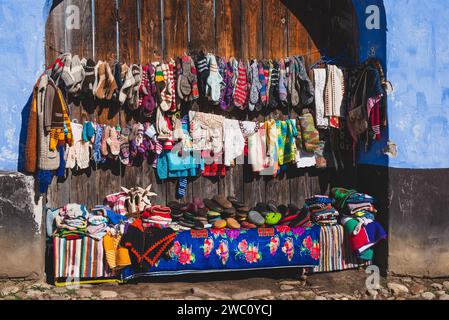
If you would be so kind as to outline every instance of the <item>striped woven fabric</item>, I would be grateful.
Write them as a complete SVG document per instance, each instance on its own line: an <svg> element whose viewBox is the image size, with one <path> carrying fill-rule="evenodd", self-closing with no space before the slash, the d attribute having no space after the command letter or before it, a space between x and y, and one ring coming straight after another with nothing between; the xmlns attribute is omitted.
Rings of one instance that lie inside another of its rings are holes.
<svg viewBox="0 0 449 320"><path fill-rule="evenodd" d="M55 237L53 240L54 248L54 256L55 278L83 279L96 278L101 278L110 277L111 273L105 260L103 245L102 241L98 241L88 237L76 240L68 240L64 238Z"/></svg>
<svg viewBox="0 0 449 320"><path fill-rule="evenodd" d="M355 254L352 253L349 247L349 242L345 237L344 227L341 225L336 225L332 226L322 226L320 234L320 265L314 268L312 272L325 272L338 271L357 268L357 267L371 264L371 261L360 263Z"/></svg>

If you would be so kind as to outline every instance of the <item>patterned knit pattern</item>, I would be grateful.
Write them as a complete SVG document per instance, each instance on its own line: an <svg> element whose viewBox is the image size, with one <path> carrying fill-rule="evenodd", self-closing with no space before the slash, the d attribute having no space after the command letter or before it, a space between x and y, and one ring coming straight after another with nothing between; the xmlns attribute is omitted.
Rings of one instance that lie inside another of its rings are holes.
<svg viewBox="0 0 449 320"><path fill-rule="evenodd" d="M243 110L246 104L248 91L247 93L247 71L243 63L241 62L240 61L238 68L238 76L237 83L235 88L234 97L234 102L235 106Z"/></svg>

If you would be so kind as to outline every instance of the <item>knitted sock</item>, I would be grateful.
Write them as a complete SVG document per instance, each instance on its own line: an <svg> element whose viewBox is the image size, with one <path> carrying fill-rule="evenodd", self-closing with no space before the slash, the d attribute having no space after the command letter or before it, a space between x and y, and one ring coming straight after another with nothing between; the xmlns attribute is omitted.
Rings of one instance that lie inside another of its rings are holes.
<svg viewBox="0 0 449 320"><path fill-rule="evenodd" d="M85 71L85 75L84 79L82 83L81 90L84 98L91 98L92 95L93 85L95 81L95 62L91 59L85 60L87 59L84 59L80 62L83 66Z"/></svg>
<svg viewBox="0 0 449 320"><path fill-rule="evenodd" d="M102 155L101 149L104 133L104 129L101 125L97 125L96 130L95 141L93 147L93 156L94 160L97 164L102 163L103 163L107 160Z"/></svg>
<svg viewBox="0 0 449 320"><path fill-rule="evenodd" d="M163 111L167 111L170 109L171 105L171 98L172 100L171 92L172 84L169 77L169 72L170 72L168 64L163 63L161 67L161 72L162 70L165 86L165 87L161 92L161 100L160 105L159 105L162 110Z"/></svg>
<svg viewBox="0 0 449 320"><path fill-rule="evenodd" d="M156 99L155 97L157 93L155 82L155 70L151 64L149 64L148 67L148 84L147 89L149 94L145 96L143 100L143 106L142 113L144 117L150 118L152 115L156 106Z"/></svg>
<svg viewBox="0 0 449 320"><path fill-rule="evenodd" d="M148 94L149 96L149 82L148 65L142 67L142 80L139 89L139 108L144 108L144 99Z"/></svg>
<svg viewBox="0 0 449 320"><path fill-rule="evenodd" d="M85 77L85 73L84 68L78 55L76 55L72 58L71 63L70 70L74 81L72 86L70 87L69 92L70 93L75 96L79 96L81 92L82 87L82 83Z"/></svg>
<svg viewBox="0 0 449 320"><path fill-rule="evenodd" d="M290 98L290 102L293 108L298 106L300 101L299 92L297 86L297 75L299 70L296 61L292 58L290 58L288 68L288 89Z"/></svg>
<svg viewBox="0 0 449 320"><path fill-rule="evenodd" d="M266 104L268 107L270 99L271 84L271 80L273 69L273 64L272 60L269 60L267 64L266 74L267 82L267 102Z"/></svg>
<svg viewBox="0 0 449 320"><path fill-rule="evenodd" d="M218 62L218 67L219 73L223 80L223 86L221 86L220 96L219 101L220 108L222 108L222 110L226 110L226 105L224 105L225 93L226 93L228 77L227 76L226 63L225 59L219 57Z"/></svg>
<svg viewBox="0 0 449 320"><path fill-rule="evenodd" d="M224 79L225 87L223 91L223 98L221 102L220 106L222 110L227 111L231 109L232 107L232 103L234 91L234 69L231 62L227 62L225 66L225 75Z"/></svg>
<svg viewBox="0 0 449 320"><path fill-rule="evenodd" d="M180 199L184 198L186 194L187 184L188 186L188 181L186 177L182 177L184 178L179 178L178 185L177 194L177 198Z"/></svg>
<svg viewBox="0 0 449 320"><path fill-rule="evenodd" d="M176 112L177 108L176 93L176 85L175 81L176 77L175 73L176 71L176 63L172 58L168 64L169 68L168 73L168 77L171 88L170 92L171 94L171 98L170 111L172 112Z"/></svg>
<svg viewBox="0 0 449 320"><path fill-rule="evenodd" d="M213 104L218 104L220 100L221 91L221 87L223 80L220 74L219 73L218 66L215 55L210 55L209 59L209 63L210 69L209 76L207 80L207 87L206 92L209 93L210 100L211 100Z"/></svg>
<svg viewBox="0 0 449 320"><path fill-rule="evenodd" d="M56 172L56 176L59 177L64 177L65 175L65 170L66 166L64 154L64 146L61 145L57 147L59 153L60 159L60 165L57 171Z"/></svg>
<svg viewBox="0 0 449 320"><path fill-rule="evenodd" d="M267 88L266 85L265 71L262 63L259 63L258 68L258 74L260 86L259 93L260 91L260 103L256 105L256 110L258 111L262 110L262 108L265 104L267 100L266 91Z"/></svg>
<svg viewBox="0 0 449 320"><path fill-rule="evenodd" d="M198 74L198 82L199 94L203 97L207 96L206 95L206 90L207 80L209 76L209 67L207 63L207 59L203 52L201 52L198 56L197 58L196 67Z"/></svg>
<svg viewBox="0 0 449 320"><path fill-rule="evenodd" d="M272 65L271 78L270 90L269 99L269 107L274 109L278 106L279 88L279 65L277 61L274 61Z"/></svg>
<svg viewBox="0 0 449 320"><path fill-rule="evenodd" d="M199 97L198 77L197 70L195 64L194 64L192 59L190 57L191 63L190 61L191 67L191 75L190 81L192 88L192 92L191 99L194 100L198 99Z"/></svg>
<svg viewBox="0 0 449 320"><path fill-rule="evenodd" d="M287 80L287 78L284 59L283 61L282 59L280 62L279 70L280 68L279 79L279 83L278 87L279 93L279 98L280 102L284 107L287 106L288 102Z"/></svg>
<svg viewBox="0 0 449 320"><path fill-rule="evenodd" d="M131 95L128 101L128 104L132 111L133 110L137 110L139 106L139 89L142 82L142 67L139 65L134 64L131 69L134 80L134 86L133 84Z"/></svg>
<svg viewBox="0 0 449 320"><path fill-rule="evenodd" d="M37 179L39 187L39 192L44 194L47 193L48 189L49 185L50 186L53 176L53 175L52 171L43 170L39 170L37 174Z"/></svg>
<svg viewBox="0 0 449 320"><path fill-rule="evenodd" d="M251 78L252 82L251 83L251 87L249 103L249 107L250 111L254 110L257 103L259 102L260 92L262 85L259 80L259 68L257 62L258 61L254 61L251 66L252 74L251 73Z"/></svg>
<svg viewBox="0 0 449 320"><path fill-rule="evenodd" d="M263 66L265 82L265 95L263 105L263 107L266 107L268 105L269 97L270 77L271 73L269 64L265 62L264 61Z"/></svg>
<svg viewBox="0 0 449 320"><path fill-rule="evenodd" d="M161 64L157 63L154 63L155 71L155 82L157 97L157 102L159 106L162 102L162 93L164 89L165 91L166 84L164 78L164 76Z"/></svg>
<svg viewBox="0 0 449 320"><path fill-rule="evenodd" d="M248 87L247 80L247 71L243 63L241 61L238 66L238 77L235 89L234 96L234 102L235 106L241 109L243 109L246 103L247 99L247 85Z"/></svg>
<svg viewBox="0 0 449 320"><path fill-rule="evenodd" d="M133 88L135 84L135 80L132 73L132 69L130 68L126 65L126 64L122 66L122 76L123 82L119 95L119 101L121 105L124 105L130 98L131 97Z"/></svg>

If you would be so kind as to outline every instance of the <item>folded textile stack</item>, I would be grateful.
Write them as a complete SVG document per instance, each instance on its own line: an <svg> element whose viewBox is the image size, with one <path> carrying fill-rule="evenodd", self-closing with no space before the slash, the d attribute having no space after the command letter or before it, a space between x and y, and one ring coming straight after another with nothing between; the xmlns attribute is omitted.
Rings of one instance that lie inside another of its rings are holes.
<svg viewBox="0 0 449 320"><path fill-rule="evenodd" d="M109 221L107 217L103 216L100 211L95 211L89 215L87 219L88 224L87 231L88 236L89 236L97 240L101 240L107 234Z"/></svg>
<svg viewBox="0 0 449 320"><path fill-rule="evenodd" d="M314 223L322 226L333 225L337 224L337 217L339 216L339 212L333 207L332 203L332 199L326 196L318 195L305 200L305 209L309 211L311 215L311 218Z"/></svg>
<svg viewBox="0 0 449 320"><path fill-rule="evenodd" d="M374 205L375 200L372 196L352 190L341 188L333 188L331 191L331 196L334 200L334 204L343 214L341 222L349 236L350 245L355 254L362 260L372 260L374 253L372 247L379 242L388 236L381 225L375 221L375 215L377 211Z"/></svg>
<svg viewBox="0 0 449 320"><path fill-rule="evenodd" d="M350 190L342 188L333 188L331 191L331 196L334 200L335 207L343 214L352 217L367 218L375 221L375 215L377 211L374 205L375 200L372 196L362 193L360 193L355 190Z"/></svg>
<svg viewBox="0 0 449 320"><path fill-rule="evenodd" d="M89 214L85 206L77 204L68 204L62 208L58 211L55 217L57 229L56 234L58 237L65 238L69 240L74 240L79 239L87 235L87 221Z"/></svg>
<svg viewBox="0 0 449 320"><path fill-rule="evenodd" d="M170 207L165 207L158 205L154 205L150 207L147 207L141 215L141 219L144 227L150 227L163 228L167 227L172 222L171 211Z"/></svg>

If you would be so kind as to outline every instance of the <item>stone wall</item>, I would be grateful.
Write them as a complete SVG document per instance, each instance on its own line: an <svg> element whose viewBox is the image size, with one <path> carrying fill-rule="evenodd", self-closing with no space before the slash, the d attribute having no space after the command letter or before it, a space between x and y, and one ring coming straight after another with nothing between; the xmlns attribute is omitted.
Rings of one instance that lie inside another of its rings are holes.
<svg viewBox="0 0 449 320"><path fill-rule="evenodd" d="M1 254L0 261L0 279L5 278L41 278L44 276L45 236L42 209L42 198L35 193L34 178L18 173L12 173L0 171L0 250Z"/></svg>

